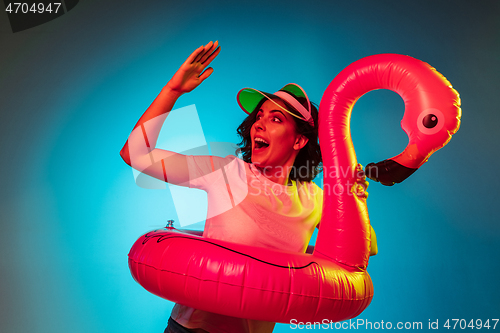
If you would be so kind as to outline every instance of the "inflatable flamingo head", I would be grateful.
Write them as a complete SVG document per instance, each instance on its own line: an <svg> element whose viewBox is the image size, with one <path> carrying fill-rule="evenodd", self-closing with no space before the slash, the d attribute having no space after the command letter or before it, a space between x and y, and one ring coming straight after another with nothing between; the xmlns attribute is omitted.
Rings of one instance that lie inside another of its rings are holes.
<svg viewBox="0 0 500 333"><path fill-rule="evenodd" d="M458 131L460 124L461 112L459 95L447 79L428 64L419 60L406 56L391 54L372 56L379 58L376 68L378 77L373 79L383 84L379 87L392 90L403 98L405 105L405 113L401 122L401 126L409 138L409 143L401 154L381 162L368 164L365 170L368 177L389 186L403 181L419 168L433 153L447 144L450 140L452 135Z"/></svg>
<svg viewBox="0 0 500 333"><path fill-rule="evenodd" d="M378 181L385 185L392 185L400 182L408 177L427 161L430 155L447 144L460 125L461 112L459 95L447 79L428 64L412 57L396 54L380 54L363 58L351 64L341 71L330 84L325 92L319 108L333 111L324 117L324 124L331 124L336 130L325 136L324 142L335 135L340 143L350 136L348 125L353 106L358 99L367 92L378 89L387 89L398 93L405 102L405 113L401 123L403 129L409 137L409 143L402 153L392 158L376 163L371 163L366 166L365 172L370 179ZM346 151L350 159L348 164L355 165L355 156L351 141ZM329 149L336 153L331 156L336 161L338 142Z"/></svg>

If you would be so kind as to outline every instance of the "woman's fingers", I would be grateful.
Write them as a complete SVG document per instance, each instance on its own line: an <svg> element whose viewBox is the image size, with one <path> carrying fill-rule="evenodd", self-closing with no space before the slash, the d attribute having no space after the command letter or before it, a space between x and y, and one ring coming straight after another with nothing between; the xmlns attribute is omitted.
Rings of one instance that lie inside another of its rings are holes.
<svg viewBox="0 0 500 333"><path fill-rule="evenodd" d="M208 64L216 57L220 50L217 40L214 44L212 41L207 44L196 49L188 58L167 84L174 90L185 92L191 91L212 74L213 70L212 68L207 68Z"/></svg>
<svg viewBox="0 0 500 333"><path fill-rule="evenodd" d="M204 56L207 51L207 47L211 48L212 45L213 47L213 43L212 41L207 44L208 45L203 46L203 45L196 49L187 59L184 64L192 64L199 61Z"/></svg>
<svg viewBox="0 0 500 333"><path fill-rule="evenodd" d="M363 167L361 164L357 164L355 172L355 180L356 182L353 187L353 192L359 197L363 198L367 198L368 194L367 189L369 185L368 181L366 181L366 176L364 170L363 172Z"/></svg>
<svg viewBox="0 0 500 333"><path fill-rule="evenodd" d="M203 48L202 53L201 51L193 62L194 63L201 62L199 63L203 62L201 61L202 59L208 51L212 48L213 44L213 43L211 40L207 45L203 46Z"/></svg>
<svg viewBox="0 0 500 333"><path fill-rule="evenodd" d="M200 83L202 82L212 74L214 70L212 70L214 69L210 67L206 69L199 77Z"/></svg>
<svg viewBox="0 0 500 333"><path fill-rule="evenodd" d="M195 50L187 59L184 64L184 65L188 65L192 64L199 55L201 53L204 51L204 46L201 46Z"/></svg>
<svg viewBox="0 0 500 333"><path fill-rule="evenodd" d="M218 40L214 44L212 41L205 45L206 46L201 46L194 51L186 60L183 65L192 65L198 63L204 66L208 66L211 61L217 56L220 51L220 47L218 47Z"/></svg>
<svg viewBox="0 0 500 333"><path fill-rule="evenodd" d="M206 51L200 60L200 63L207 65L206 62L209 57L213 54L214 50L217 50L218 45L218 41L217 41L211 45L210 46L209 48L206 48Z"/></svg>
<svg viewBox="0 0 500 333"><path fill-rule="evenodd" d="M212 52L209 56L203 63L203 65L208 66L212 61L218 55L220 51L220 47L217 47L214 52Z"/></svg>
<svg viewBox="0 0 500 333"><path fill-rule="evenodd" d="M359 179L365 179L366 177L364 170L362 165L358 163L356 167L356 178Z"/></svg>

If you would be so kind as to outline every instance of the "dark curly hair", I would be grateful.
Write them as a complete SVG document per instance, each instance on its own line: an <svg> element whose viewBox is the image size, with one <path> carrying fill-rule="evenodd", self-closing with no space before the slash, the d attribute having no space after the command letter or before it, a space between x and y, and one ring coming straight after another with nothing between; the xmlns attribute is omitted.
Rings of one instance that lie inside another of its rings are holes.
<svg viewBox="0 0 500 333"><path fill-rule="evenodd" d="M297 133L305 136L308 140L307 144L301 149L296 157L292 170L290 171L289 178L296 181L312 181L322 170L322 158L318 138L318 110L315 104L311 102L311 113L315 126L311 126L309 123L296 117L292 117L295 121ZM240 148L236 150L237 155L241 154L243 160L248 163L251 163L252 151L252 145L250 131L256 120L257 112L261 107L264 102L269 99L263 98L256 107L254 111L249 114L237 129L237 133L242 140L238 145ZM273 95L265 93L270 99L278 99L283 102L288 110L298 116L302 117L298 111L287 102ZM294 98L307 108L307 100L303 97L297 97L291 94Z"/></svg>

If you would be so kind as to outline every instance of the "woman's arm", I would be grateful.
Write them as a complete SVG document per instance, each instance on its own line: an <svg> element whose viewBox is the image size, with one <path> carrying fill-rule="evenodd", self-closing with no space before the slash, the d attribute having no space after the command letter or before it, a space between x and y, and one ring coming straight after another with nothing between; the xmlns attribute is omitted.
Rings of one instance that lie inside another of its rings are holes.
<svg viewBox="0 0 500 333"><path fill-rule="evenodd" d="M220 51L219 42L211 43L200 47L193 52L181 66L150 106L138 121L120 153L125 162L137 170L159 179L175 184L183 184L190 180L186 159L184 155L156 148L156 143L163 123L179 97L183 94L192 91L214 72L211 67L207 67Z"/></svg>

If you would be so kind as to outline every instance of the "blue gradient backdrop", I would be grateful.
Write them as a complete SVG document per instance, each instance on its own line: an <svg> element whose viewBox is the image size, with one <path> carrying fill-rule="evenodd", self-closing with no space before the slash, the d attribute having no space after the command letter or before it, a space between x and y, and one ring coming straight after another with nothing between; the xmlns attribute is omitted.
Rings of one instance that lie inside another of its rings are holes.
<svg viewBox="0 0 500 333"><path fill-rule="evenodd" d="M500 2L496 1L213 1L81 1L73 10L52 22L18 33L11 33L5 12L0 13L0 138L2 180L0 207L1 228L0 237L0 332L162 332L173 304L146 292L132 279L127 266L127 251L139 235L177 217L169 190L146 190L135 185L131 169L120 159L119 152L136 121L192 50L211 40L219 40L223 50L213 64L215 72L199 89L179 99L178 107L196 104L207 142L237 142L236 127L244 117L234 97L243 86L275 91L288 82L300 83L318 104L324 90L338 72L358 58L379 53L402 53L426 61L448 78L461 95L463 110L462 127L447 146L404 183L390 188L371 182L368 203L371 220L378 236L380 253L371 259L369 269L376 291L372 304L358 318L373 322L422 322L424 327L438 319L441 327L448 318L485 320L500 317L500 222L497 214L499 121L498 103L500 43ZM364 165L396 155L406 146L407 138L398 125L403 113L403 101L394 92L374 91L361 98L353 110L352 131L358 159ZM275 332L293 332L292 326L279 324Z"/></svg>

